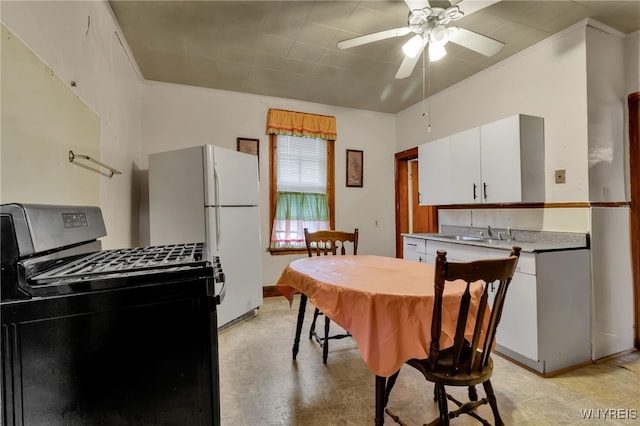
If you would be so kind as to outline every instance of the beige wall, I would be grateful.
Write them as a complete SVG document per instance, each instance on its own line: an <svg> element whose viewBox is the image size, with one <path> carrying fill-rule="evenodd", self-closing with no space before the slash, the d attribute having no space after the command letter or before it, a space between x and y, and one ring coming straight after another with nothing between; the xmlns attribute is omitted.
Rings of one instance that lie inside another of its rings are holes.
<svg viewBox="0 0 640 426"><path fill-rule="evenodd" d="M70 151L100 160L100 121L96 114L45 64L20 40L2 25L2 44L0 64L2 78L1 97L1 121L0 203L28 203L82 205L100 205L100 174L86 169L87 163L78 160L73 164L68 161Z"/></svg>

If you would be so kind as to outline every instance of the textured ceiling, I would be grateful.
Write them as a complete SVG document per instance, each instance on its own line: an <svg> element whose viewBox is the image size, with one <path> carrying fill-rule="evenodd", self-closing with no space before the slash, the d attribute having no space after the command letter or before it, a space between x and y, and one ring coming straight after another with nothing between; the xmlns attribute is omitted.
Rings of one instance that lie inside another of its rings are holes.
<svg viewBox="0 0 640 426"><path fill-rule="evenodd" d="M336 47L338 41L377 31L407 26L408 8L404 1L154 1L110 0L110 4L144 79L278 97L390 113L396 113L420 101L424 94L436 93L590 16L626 34L640 29L640 1L501 1L454 22L458 26L487 35L507 44L498 54L489 58L454 44L447 44L448 56L436 62L427 63L423 78L423 62L419 63L410 77L400 80L393 78L403 58L401 46L412 34L343 50Z"/></svg>

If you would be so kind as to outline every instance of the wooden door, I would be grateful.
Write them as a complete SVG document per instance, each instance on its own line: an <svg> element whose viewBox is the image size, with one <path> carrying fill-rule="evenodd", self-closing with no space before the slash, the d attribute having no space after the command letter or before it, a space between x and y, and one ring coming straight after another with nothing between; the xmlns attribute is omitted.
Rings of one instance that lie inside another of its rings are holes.
<svg viewBox="0 0 640 426"><path fill-rule="evenodd" d="M433 206L419 206L419 182L418 178L419 174L419 163L417 159L408 161L411 168L412 186L411 184L412 192L411 202L412 208L412 232L417 233L430 233L437 232L437 209Z"/></svg>
<svg viewBox="0 0 640 426"><path fill-rule="evenodd" d="M396 154L395 170L396 214L396 257L403 258L403 248L402 233L413 232L437 232L437 210L435 206L418 206L418 193L419 189L418 178L419 167L417 159L418 157L418 149L414 148Z"/></svg>

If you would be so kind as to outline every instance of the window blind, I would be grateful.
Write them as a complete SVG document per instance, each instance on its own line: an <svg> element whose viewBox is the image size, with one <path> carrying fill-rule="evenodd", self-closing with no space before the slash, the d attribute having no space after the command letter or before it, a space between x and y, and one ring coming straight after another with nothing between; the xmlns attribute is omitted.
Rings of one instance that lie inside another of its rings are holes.
<svg viewBox="0 0 640 426"><path fill-rule="evenodd" d="M327 142L323 139L291 136L285 135L277 135L277 192L297 192L326 193L327 169Z"/></svg>

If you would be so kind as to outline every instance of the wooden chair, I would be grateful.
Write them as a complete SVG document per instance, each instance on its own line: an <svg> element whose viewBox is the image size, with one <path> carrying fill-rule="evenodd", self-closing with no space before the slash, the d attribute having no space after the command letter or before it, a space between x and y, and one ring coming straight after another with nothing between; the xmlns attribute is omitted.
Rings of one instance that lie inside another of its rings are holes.
<svg viewBox="0 0 640 426"><path fill-rule="evenodd" d="M481 260L465 263L447 263L445 251L438 251L435 268L435 297L432 318L430 351L428 359L410 359L405 363L420 371L428 382L434 382L434 400L438 401L439 417L428 425L449 425L449 419L457 417L461 414L467 414L488 425L474 410L479 406L488 403L492 410L496 425L503 425L490 379L493 369L493 362L490 355L495 339L496 330L499 323L507 291L516 268L521 248L514 246L509 258ZM460 304L453 346L446 348L439 347L441 333L443 293L446 283L455 280L463 280L467 283L465 292L460 296ZM469 289L472 283L479 281L484 287L479 303L478 315L475 320L469 316L471 298ZM462 403L446 393L445 386L468 386L469 402ZM399 370L388 381L385 397L385 405L399 373ZM474 321L473 335L470 341L465 338L466 321ZM476 384L482 384L487 397L479 400L475 388ZM447 400L454 402L458 408L449 412ZM404 424L399 418L387 409L387 413L399 424ZM485 322L484 314L488 305L491 307L489 319Z"/></svg>
<svg viewBox="0 0 640 426"><path fill-rule="evenodd" d="M333 230L325 230L309 233L306 227L304 231L306 247L309 257L325 255L343 255L347 254L345 243L351 243L352 247L352 254L357 256L358 238L358 229L356 228L353 233ZM309 335L309 339L314 338L323 350L323 364L327 363L329 343L329 339L340 339L352 336L348 333L330 335L330 319L325 315L316 307L314 313ZM325 316L324 333L321 337L315 329L318 316Z"/></svg>

